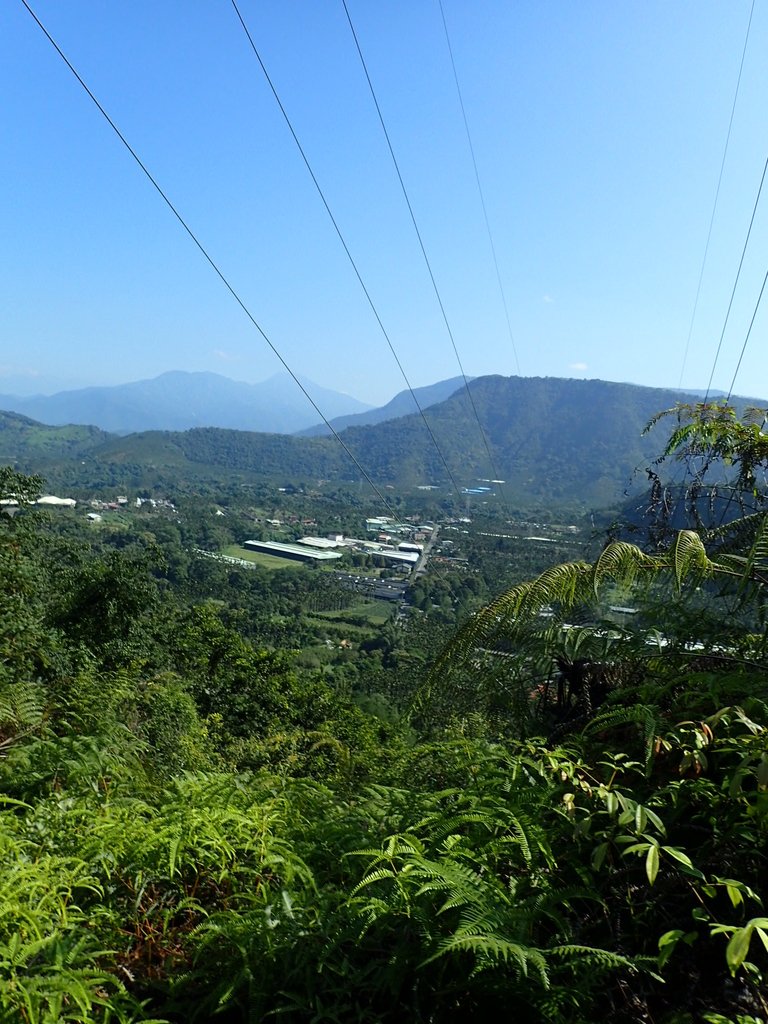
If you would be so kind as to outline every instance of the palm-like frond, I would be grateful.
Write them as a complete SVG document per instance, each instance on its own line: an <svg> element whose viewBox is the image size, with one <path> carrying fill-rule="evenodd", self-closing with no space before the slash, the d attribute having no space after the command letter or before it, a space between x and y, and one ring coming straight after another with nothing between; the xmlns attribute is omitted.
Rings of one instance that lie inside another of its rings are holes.
<svg viewBox="0 0 768 1024"><path fill-rule="evenodd" d="M678 532L672 548L672 562L676 586L679 592L685 582L699 583L701 579L712 574L715 569L715 564L710 561L699 534L690 530L683 530Z"/></svg>
<svg viewBox="0 0 768 1024"><path fill-rule="evenodd" d="M470 952L476 957L476 966L473 973L477 974L487 966L495 966L501 963L513 967L517 974L527 978L533 972L544 988L548 987L549 981L546 958L540 950L512 941L491 933L473 932L467 926L441 943L437 951L421 963L422 967L440 958L459 952Z"/></svg>
<svg viewBox="0 0 768 1024"><path fill-rule="evenodd" d="M462 670L470 679L481 680L484 693L501 695L508 688L507 703L511 708L517 693L516 715L525 715L530 706L536 679L551 680L554 659L564 657L573 639L585 641L585 652L570 655L571 659L611 659L610 649L623 651L618 659L625 661L631 649L632 632L601 622L599 608L614 587L631 594L635 604L667 578L679 596L692 595L709 581L721 579L737 601L739 592L768 583L768 515L752 521L753 539L747 554L720 553L710 558L701 536L693 530L680 530L668 551L652 556L631 543L619 541L608 544L594 563L574 562L552 567L533 580L512 588L473 616L441 652L422 691L418 694L412 710L422 712L434 703L435 694L447 694L454 675ZM635 655L647 658L646 635L638 635ZM579 631L572 626L583 614L592 624ZM589 650L597 640L603 647L601 654ZM472 684L467 680L460 685L470 693Z"/></svg>
<svg viewBox="0 0 768 1024"><path fill-rule="evenodd" d="M752 578L757 570L768 571L768 515L762 513L757 517L756 530L754 539L747 553L743 573L745 580Z"/></svg>

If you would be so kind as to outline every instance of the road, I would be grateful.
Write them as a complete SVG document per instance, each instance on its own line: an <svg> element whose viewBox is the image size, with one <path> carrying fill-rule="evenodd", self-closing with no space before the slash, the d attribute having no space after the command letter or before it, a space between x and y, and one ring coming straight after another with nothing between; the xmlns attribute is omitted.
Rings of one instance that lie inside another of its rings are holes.
<svg viewBox="0 0 768 1024"><path fill-rule="evenodd" d="M440 527L436 524L429 538L426 542L424 548L410 579L414 580L426 571L427 563L429 554L438 536Z"/></svg>

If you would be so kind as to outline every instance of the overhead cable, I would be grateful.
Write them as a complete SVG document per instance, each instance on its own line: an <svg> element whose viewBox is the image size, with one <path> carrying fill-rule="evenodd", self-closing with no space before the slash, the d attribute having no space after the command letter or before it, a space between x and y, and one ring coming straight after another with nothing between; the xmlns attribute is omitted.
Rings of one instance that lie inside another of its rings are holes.
<svg viewBox="0 0 768 1024"><path fill-rule="evenodd" d="M710 375L707 386L704 402L707 402L720 353L736 290L743 264L762 190L768 170L768 158L766 158L759 187L753 209L741 256L733 286L725 318L721 332Z"/></svg>
<svg viewBox="0 0 768 1024"><path fill-rule="evenodd" d="M512 329L508 305L503 285L494 241L489 219L467 116L459 81L442 0L438 0L442 20L455 84L471 157L485 224L495 269L496 276L504 310L509 338L518 374L521 375L520 363Z"/></svg>
<svg viewBox="0 0 768 1024"><path fill-rule="evenodd" d="M698 282L694 304L686 342L678 387L682 386L689 349L701 291L702 284L720 191L737 102L755 5L755 0L752 1L735 91L730 116L726 138L709 226Z"/></svg>
<svg viewBox="0 0 768 1024"><path fill-rule="evenodd" d="M726 399L726 404L730 402L736 380L751 334L752 330L766 286L768 282L768 271L766 271L760 291L750 323L739 357L737 364ZM720 517L719 524L722 526L732 503L736 495L736 488L732 487L728 501L725 505ZM710 457L714 449L714 445L710 449ZM765 426L765 418L763 424Z"/></svg>
<svg viewBox="0 0 768 1024"><path fill-rule="evenodd" d="M481 437L487 453L493 477L499 478L486 434L481 423L477 409L446 312L432 269L426 250L392 145L352 20L345 0L341 0L343 5L356 47L395 169L428 272L464 383L474 417L477 423Z"/></svg>
<svg viewBox="0 0 768 1024"><path fill-rule="evenodd" d="M768 280L768 270L766 272L749 326L732 379L727 397L726 402L730 401L741 364L751 335L752 330Z"/></svg>
<svg viewBox="0 0 768 1024"><path fill-rule="evenodd" d="M394 508L323 413L291 367L257 321L235 289L127 140L110 116L45 27L27 1L20 0L63 61L152 185L252 324L302 392L350 459L385 507L397 519Z"/></svg>
<svg viewBox="0 0 768 1024"><path fill-rule="evenodd" d="M457 495L461 501L461 491L432 430L381 318L338 224L285 108L235 0L231 0L233 8L269 86L329 217L364 294L398 367L435 448L442 462L451 483Z"/></svg>

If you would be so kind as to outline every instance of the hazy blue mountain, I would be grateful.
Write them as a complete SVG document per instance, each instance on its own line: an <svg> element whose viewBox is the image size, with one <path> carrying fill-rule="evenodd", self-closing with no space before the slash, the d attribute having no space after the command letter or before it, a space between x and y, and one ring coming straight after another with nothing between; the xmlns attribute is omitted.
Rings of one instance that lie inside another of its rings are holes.
<svg viewBox="0 0 768 1024"><path fill-rule="evenodd" d="M413 394L408 390L401 391L386 405L361 412L328 419L338 433L348 427L372 425L414 413L419 415L417 406L413 396L415 395L422 410L443 401L465 386L464 377L458 376L430 385L413 389ZM322 423L298 432L302 436L329 436L331 432L326 425Z"/></svg>
<svg viewBox="0 0 768 1024"><path fill-rule="evenodd" d="M318 418L317 412L287 373L281 373L259 384L237 382L216 373L171 371L154 378L115 386L95 387L28 397L0 395L0 408L19 413L49 425L92 424L104 430L122 434L150 430L183 430L195 427L211 426L256 431L292 433L312 425ZM370 407L354 398L319 386L307 380L301 382L325 415L330 417L365 411Z"/></svg>
<svg viewBox="0 0 768 1024"><path fill-rule="evenodd" d="M680 388L679 391L684 395L696 400L703 400L706 396L709 402L719 401L727 398L728 394L724 391L715 389L710 390L700 389ZM761 406L765 404L765 400L746 396L733 396L733 401L741 405L750 404Z"/></svg>

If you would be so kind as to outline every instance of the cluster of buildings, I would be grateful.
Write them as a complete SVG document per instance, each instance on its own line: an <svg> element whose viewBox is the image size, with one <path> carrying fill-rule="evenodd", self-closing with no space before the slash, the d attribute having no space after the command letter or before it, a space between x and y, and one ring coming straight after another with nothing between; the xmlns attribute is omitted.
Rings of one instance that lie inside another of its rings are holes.
<svg viewBox="0 0 768 1024"><path fill-rule="evenodd" d="M385 543L344 537L340 535L331 535L327 537L306 536L294 542L246 540L243 545L247 549L290 559L308 562L327 562L341 559L344 553L349 551L373 555L386 562L407 565L415 565L423 550L423 545L406 542L401 542L396 546Z"/></svg>
<svg viewBox="0 0 768 1024"><path fill-rule="evenodd" d="M127 496L119 495L112 501L105 501L98 499L91 500L89 504L93 511L89 512L87 517L90 522L102 522L102 512L116 511L129 506L129 500ZM136 497L132 505L137 509L147 506L150 510L164 509L175 512L175 505L166 499L160 499Z"/></svg>
<svg viewBox="0 0 768 1024"><path fill-rule="evenodd" d="M63 507L74 508L77 504L77 500L72 498L61 498L54 495L43 495L34 502L35 505L46 507ZM0 506L10 514L12 514L19 508L19 501L15 498L7 498L0 500Z"/></svg>
<svg viewBox="0 0 768 1024"><path fill-rule="evenodd" d="M117 497L112 501L105 501L98 499L91 500L89 504L91 508L98 512L107 511L115 511L122 507L126 507L129 502L128 497L122 495ZM141 498L136 500L140 502Z"/></svg>
<svg viewBox="0 0 768 1024"><path fill-rule="evenodd" d="M397 523L392 517L376 517L366 520L366 531L376 533L376 539L349 538L336 533L325 536L306 536L293 542L246 540L243 546L247 549L289 559L310 562L327 562L339 560L346 551L372 555L386 563L402 567L407 571L416 565L424 550L424 542L434 528L432 524L415 526L411 523Z"/></svg>
<svg viewBox="0 0 768 1024"><path fill-rule="evenodd" d="M245 540L243 545L246 549L296 561L313 562L324 562L337 560L342 557L341 553L324 549L318 549L314 546L305 543L306 540L318 540L322 538L306 538L300 541L292 543L273 541Z"/></svg>

